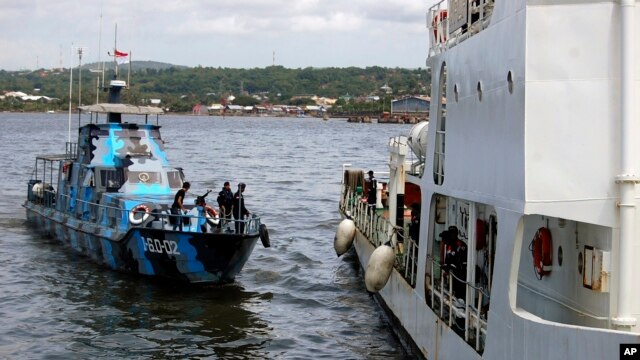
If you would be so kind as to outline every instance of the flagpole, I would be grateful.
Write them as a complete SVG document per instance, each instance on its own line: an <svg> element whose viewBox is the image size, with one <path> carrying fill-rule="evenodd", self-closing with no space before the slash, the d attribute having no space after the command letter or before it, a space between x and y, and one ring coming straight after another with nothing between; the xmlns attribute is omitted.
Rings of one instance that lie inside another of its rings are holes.
<svg viewBox="0 0 640 360"><path fill-rule="evenodd" d="M129 65L128 69L127 82L127 88L131 87L130 86L130 79L132 58L132 54L131 50L129 50L128 57Z"/></svg>
<svg viewBox="0 0 640 360"><path fill-rule="evenodd" d="M71 123L72 101L72 94L73 72L73 42L71 46L71 52L70 50L71 55L70 59L71 63L69 68L70 70L69 91L69 99L68 120L68 141L70 144L71 140Z"/></svg>
<svg viewBox="0 0 640 360"><path fill-rule="evenodd" d="M114 53L115 71L115 77L117 80L118 74L118 65L116 51L117 53L117 22L115 25L115 29L114 48Z"/></svg>

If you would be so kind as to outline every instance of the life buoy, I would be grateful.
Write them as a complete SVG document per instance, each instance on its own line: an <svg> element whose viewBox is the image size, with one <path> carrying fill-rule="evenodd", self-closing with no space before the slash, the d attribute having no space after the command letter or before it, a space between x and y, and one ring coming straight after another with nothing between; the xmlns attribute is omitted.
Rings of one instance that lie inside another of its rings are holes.
<svg viewBox="0 0 640 360"><path fill-rule="evenodd" d="M438 33L438 29L447 18L448 16L448 12L445 8L441 10L437 11L433 17L432 21L432 25L434 38L436 43L442 43L446 41L447 37L446 32L443 31L443 35ZM443 30L447 30L444 27Z"/></svg>
<svg viewBox="0 0 640 360"><path fill-rule="evenodd" d="M135 206L129 213L129 222L134 225L138 225L144 223L149 217L151 212L149 207L143 204L142 204ZM140 218L136 218L136 213L143 213L143 214Z"/></svg>
<svg viewBox="0 0 640 360"><path fill-rule="evenodd" d="M262 243L265 248L269 248L271 246L270 243L269 235L267 227L265 224L261 224L259 228L259 232L260 238Z"/></svg>
<svg viewBox="0 0 640 360"><path fill-rule="evenodd" d="M535 272L538 279L542 279L546 275L550 274L552 267L552 242L551 233L549 229L545 227L541 227L537 231L529 246L532 253Z"/></svg>
<svg viewBox="0 0 640 360"><path fill-rule="evenodd" d="M70 163L66 162L63 164L62 171L65 175L67 173L70 166Z"/></svg>
<svg viewBox="0 0 640 360"><path fill-rule="evenodd" d="M205 208L205 214L207 221L210 225L214 226L218 225L220 221L218 213L211 206L207 205Z"/></svg>

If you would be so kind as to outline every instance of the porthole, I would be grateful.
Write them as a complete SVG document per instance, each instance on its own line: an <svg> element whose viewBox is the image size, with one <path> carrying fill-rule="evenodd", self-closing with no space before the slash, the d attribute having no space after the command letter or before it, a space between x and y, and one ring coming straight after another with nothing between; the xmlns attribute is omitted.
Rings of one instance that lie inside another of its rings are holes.
<svg viewBox="0 0 640 360"><path fill-rule="evenodd" d="M559 246L558 249L558 262L559 266L562 266L563 260L563 251L562 246Z"/></svg>
<svg viewBox="0 0 640 360"><path fill-rule="evenodd" d="M459 96L458 87L456 83L454 86L454 98L456 103L458 102Z"/></svg>
<svg viewBox="0 0 640 360"><path fill-rule="evenodd" d="M480 101L482 101L482 85L480 81L477 83L477 87L478 99Z"/></svg>
<svg viewBox="0 0 640 360"><path fill-rule="evenodd" d="M513 76L511 71L509 71L508 74L507 78L508 86L508 90L510 94L513 94Z"/></svg>
<svg viewBox="0 0 640 360"><path fill-rule="evenodd" d="M579 252L578 259L578 270L579 274L582 274L583 270L583 265L584 267L583 260L583 256L582 252Z"/></svg>

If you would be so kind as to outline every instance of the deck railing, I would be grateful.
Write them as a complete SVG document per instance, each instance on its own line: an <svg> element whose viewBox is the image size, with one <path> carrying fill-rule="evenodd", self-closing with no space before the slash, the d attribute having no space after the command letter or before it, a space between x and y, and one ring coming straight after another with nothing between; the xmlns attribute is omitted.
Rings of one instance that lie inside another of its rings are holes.
<svg viewBox="0 0 640 360"><path fill-rule="evenodd" d="M427 267L430 271L425 285L428 304L435 313L462 337L479 353L483 353L487 329L487 315L484 304L488 304L490 297L486 290L471 283L457 277L450 271L445 271L438 260L429 255ZM465 299L455 297L454 288L456 284L464 284L465 294ZM436 279L436 270L440 276Z"/></svg>
<svg viewBox="0 0 640 360"><path fill-rule="evenodd" d="M455 8L448 8L447 4L451 2L447 0L441 0L428 9L426 19L426 23L429 34L429 56L437 55L448 49L453 47L486 28L489 24L495 3L495 0L464 0L459 2ZM462 11L462 22L458 22L459 11Z"/></svg>
<svg viewBox="0 0 640 360"><path fill-rule="evenodd" d="M404 237L396 231L396 227L392 226L388 219L383 216L376 211L372 211L365 199L358 194L354 192L347 186L343 185L339 207L342 212L351 216L357 228L370 242L376 248L388 241L393 235L397 236L397 244L402 244L395 246L396 254L396 259L394 266L407 282L413 287L415 287L417 276L418 252L418 243L409 237ZM406 228L403 234L409 233Z"/></svg>
<svg viewBox="0 0 640 360"><path fill-rule="evenodd" d="M34 196L31 202L44 207L59 211L73 218L107 228L125 232L134 227L146 227L169 230L174 228L173 221L183 221L182 229L186 232L206 232L227 233L258 234L261 223L260 217L256 215L241 219L227 219L219 218L220 226L212 225L206 225L209 219L205 216L197 216L188 214L176 215L160 211L151 211L147 220L133 225L129 219L132 211L102 204L86 201L64 194L56 194L55 190L44 189L42 196ZM141 217L146 215L146 211L135 211ZM181 228L176 224L176 229Z"/></svg>

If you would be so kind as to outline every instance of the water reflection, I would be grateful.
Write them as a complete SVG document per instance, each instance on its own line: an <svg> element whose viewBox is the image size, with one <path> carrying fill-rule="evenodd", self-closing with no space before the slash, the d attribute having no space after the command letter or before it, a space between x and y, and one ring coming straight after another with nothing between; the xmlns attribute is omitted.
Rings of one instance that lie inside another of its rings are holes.
<svg viewBox="0 0 640 360"><path fill-rule="evenodd" d="M66 117L44 117L36 114L0 114L0 132L10 134L0 150L0 167L11 170L0 174L0 265L0 358L225 358L345 358L349 359L404 358L404 353L387 325L382 312L365 290L360 268L354 256L337 259L333 250L333 236L339 220L337 210L341 163L365 164L377 170L385 166L387 136L409 128L403 126L289 119L221 119L210 117L167 117L162 122L170 160L184 169L195 191L208 188L218 191L224 181L247 182L247 207L262 216L270 230L272 249L256 248L235 284L219 287L178 286L115 272L69 250L58 242L31 232L21 207L35 153L58 153L67 136ZM184 129L201 134L211 134L211 141L202 141L194 148L193 137L185 136ZM26 142L38 144L38 151L20 151ZM229 134L223 142L215 141L221 134Z"/></svg>

